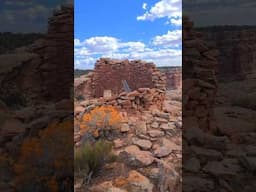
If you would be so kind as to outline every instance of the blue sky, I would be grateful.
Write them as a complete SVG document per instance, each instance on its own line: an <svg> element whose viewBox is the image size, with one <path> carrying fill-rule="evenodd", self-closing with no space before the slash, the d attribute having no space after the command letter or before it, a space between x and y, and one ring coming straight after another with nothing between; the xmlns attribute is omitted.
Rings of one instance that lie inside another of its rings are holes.
<svg viewBox="0 0 256 192"><path fill-rule="evenodd" d="M172 66L181 65L181 0L121 0L85 0L75 0L75 68L86 69L92 69L97 59L101 57L109 57L119 59L140 59L154 62L159 66Z"/></svg>

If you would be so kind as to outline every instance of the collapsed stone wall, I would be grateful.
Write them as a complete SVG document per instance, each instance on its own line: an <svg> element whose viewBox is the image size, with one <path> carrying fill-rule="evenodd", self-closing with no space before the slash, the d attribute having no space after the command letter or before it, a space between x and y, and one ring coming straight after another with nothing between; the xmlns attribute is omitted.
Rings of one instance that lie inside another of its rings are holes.
<svg viewBox="0 0 256 192"><path fill-rule="evenodd" d="M81 103L85 108L89 108L94 107L100 105L111 105L118 109L121 111L129 112L150 110L149 109L151 108L162 109L164 98L165 100L165 91L159 89L153 88L152 89L148 88L138 88L138 89L131 92L123 92L117 96L115 96L107 98L103 98L103 97L95 99L87 100Z"/></svg>
<svg viewBox="0 0 256 192"><path fill-rule="evenodd" d="M183 22L183 62L185 66L183 70L183 124L185 129L194 127L199 128L205 131L213 131L214 128L213 123L213 105L215 101L217 86L216 76L215 72L218 61L218 51L208 45L203 41L203 37L201 33L196 32L192 29L193 23L188 18L184 17Z"/></svg>
<svg viewBox="0 0 256 192"><path fill-rule="evenodd" d="M35 44L33 48L34 52L38 53L42 61L40 65L40 73L42 80L44 86L47 93L43 96L53 98L57 100L61 98L69 98L71 92L70 88L73 87L71 83L73 82L73 63L74 59L73 54L73 35L74 31L73 27L74 23L74 9L72 5L68 6L63 6L60 10L55 12L53 17L50 18L49 21L48 33L45 40L42 44Z"/></svg>
<svg viewBox="0 0 256 192"><path fill-rule="evenodd" d="M93 72L88 73L90 74L80 76L80 77L74 79L74 93L75 99L79 99L77 100L83 99L87 99L92 98L92 92L93 94L92 85L92 80Z"/></svg>
<svg viewBox="0 0 256 192"><path fill-rule="evenodd" d="M132 91L141 88L154 88L164 90L166 89L166 78L156 67L153 63L150 63L139 60L130 61L128 60L113 60L106 58L102 58L96 62L95 68L93 73L90 78L87 82L89 85L88 89L91 91L91 97L102 97L105 90L111 90L113 95L117 95L124 91L122 81L126 80L129 86Z"/></svg>
<svg viewBox="0 0 256 192"><path fill-rule="evenodd" d="M18 94L22 93L28 103L32 103L40 101L57 101L61 99L70 98L73 79L73 13L73 5L66 5L61 7L61 9L55 12L53 16L49 19L48 28L48 32L43 39L38 40L31 46L24 48L24 50L16 53L10 57L16 58L14 67L5 72L1 80L1 86L0 93L3 95L10 96L14 90ZM22 59L18 60L20 56Z"/></svg>

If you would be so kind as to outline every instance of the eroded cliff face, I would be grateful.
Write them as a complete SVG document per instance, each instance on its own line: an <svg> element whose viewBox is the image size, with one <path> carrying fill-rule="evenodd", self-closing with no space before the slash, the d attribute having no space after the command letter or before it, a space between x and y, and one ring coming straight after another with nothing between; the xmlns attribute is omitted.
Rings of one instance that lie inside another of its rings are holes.
<svg viewBox="0 0 256 192"><path fill-rule="evenodd" d="M72 87L71 83L73 80L73 58L73 6L63 6L60 10L55 12L53 16L49 19L48 32L43 39L38 40L32 45L23 49L22 51L18 50L13 54L7 55L3 55L0 57L6 61L2 64L5 68L1 71L0 80L1 86L0 93L7 96L22 94L28 104L40 101L57 101L60 99L69 98L71 92L70 88ZM58 66L60 62L62 66Z"/></svg>
<svg viewBox="0 0 256 192"><path fill-rule="evenodd" d="M216 46L220 53L218 60L220 61L217 67L218 73L219 78L241 78L243 79L252 74L256 73L256 29L236 29L236 28L227 30L223 27L218 27L223 30L217 30L205 29L205 35L208 42L215 42Z"/></svg>

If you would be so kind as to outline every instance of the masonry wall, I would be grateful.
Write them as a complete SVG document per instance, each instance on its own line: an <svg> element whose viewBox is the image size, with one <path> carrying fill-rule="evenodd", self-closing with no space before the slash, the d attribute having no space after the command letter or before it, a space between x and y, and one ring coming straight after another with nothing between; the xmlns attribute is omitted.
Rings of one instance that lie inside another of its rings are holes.
<svg viewBox="0 0 256 192"><path fill-rule="evenodd" d="M183 102L183 125L185 129L194 128L199 128L207 132L214 132L213 110L213 106L215 101L217 86L216 73L216 67L218 63L218 56L219 52L214 48L207 45L203 38L202 34L193 30L193 22L189 21L188 18L183 18L183 63L186 65L183 68L183 83L182 87L183 97L182 104Z"/></svg>
<svg viewBox="0 0 256 192"><path fill-rule="evenodd" d="M111 90L113 95L117 95L125 90L123 88L122 80L126 80L131 90L135 90L139 88L155 88L165 90L166 86L166 78L156 67L153 63L149 63L139 60L130 61L126 60L114 60L103 58L96 62L96 63L91 82L92 97L102 97L105 90Z"/></svg>

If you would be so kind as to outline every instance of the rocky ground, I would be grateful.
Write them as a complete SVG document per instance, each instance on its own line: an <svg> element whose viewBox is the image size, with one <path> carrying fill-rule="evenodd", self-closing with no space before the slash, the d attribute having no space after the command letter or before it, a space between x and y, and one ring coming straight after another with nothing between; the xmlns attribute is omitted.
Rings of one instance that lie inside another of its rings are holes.
<svg viewBox="0 0 256 192"><path fill-rule="evenodd" d="M181 90L173 90L166 92L163 108L161 111L153 107L148 110L132 113L127 113L125 119L122 123L120 131L122 133L117 137L113 138L114 147L113 148L113 153L118 157L116 162L106 164L89 185L82 184L81 179L77 178L75 180L75 191L86 191L101 192L106 191L139 192L143 191L152 192L181 191L181 151L182 139L181 134L182 130L181 113ZM76 103L75 108L75 114L83 112L81 104ZM75 141L78 141L79 135L76 128Z"/></svg>
<svg viewBox="0 0 256 192"><path fill-rule="evenodd" d="M215 190L220 191L255 191L255 182L254 182L256 167L256 149L255 145L256 137L256 114L254 102L255 100L255 79L248 79L241 81L236 81L220 82L218 86L216 102L214 106L214 116L217 129L214 136L195 129L193 129L185 135L189 145L183 145L183 152L189 151L188 157L184 154L184 159L189 159L188 163L184 165L184 169L191 173L183 178L184 183L183 188L186 191L191 191L200 189L202 191L211 191Z"/></svg>
<svg viewBox="0 0 256 192"><path fill-rule="evenodd" d="M51 178L48 174L47 170L54 170L49 163L54 160L44 159L40 156L36 156L34 152L37 148L37 146L31 142L32 148L28 149L25 149L26 144L33 140L44 143L48 146L47 139L51 137L57 138L60 133L57 129L52 131L49 136L44 137L40 137L41 133L46 132L50 125L55 122L59 124L63 122L69 122L68 131L64 130L62 139L66 144L73 145L68 141L72 141L72 130L73 126L72 111L70 111L72 104L72 100L63 100L57 103L45 104L34 106L29 106L14 110L10 110L4 103L0 102L0 149L1 159L0 157L1 170L0 179L1 177L0 187L0 191L27 191L23 188L28 181L31 188L40 185L36 181L37 177L41 177L40 175L42 171L36 168L45 164L50 165L44 167L45 172L42 174L46 174L45 178ZM43 149L45 153L49 153L49 156L59 153L64 153L60 155L65 159L73 162L73 157L69 152L73 149L64 149L63 151L57 150L59 142L57 139L53 141L55 147L50 150L46 148ZM16 166L18 163L24 168L20 171L21 175L17 173ZM15 183L23 176L25 179L18 185ZM42 161L35 167L33 161L38 162L39 158ZM25 162L22 158L24 153L29 154L25 158ZM71 173L69 172L72 177L73 171L71 165L70 167ZM35 171L33 172L28 172L27 169ZM53 154L51 154L51 150L53 150ZM44 181L45 185L48 182ZM64 147L59 145L62 149Z"/></svg>

